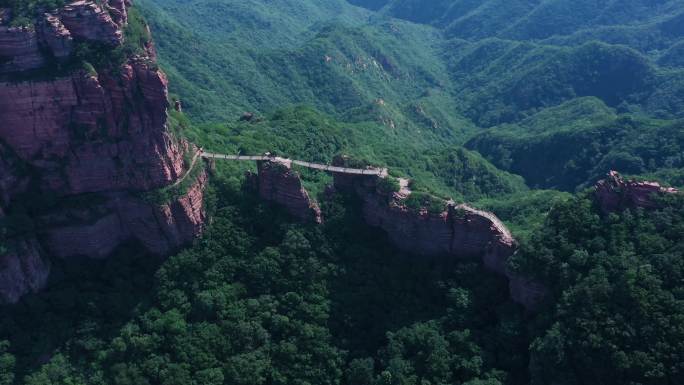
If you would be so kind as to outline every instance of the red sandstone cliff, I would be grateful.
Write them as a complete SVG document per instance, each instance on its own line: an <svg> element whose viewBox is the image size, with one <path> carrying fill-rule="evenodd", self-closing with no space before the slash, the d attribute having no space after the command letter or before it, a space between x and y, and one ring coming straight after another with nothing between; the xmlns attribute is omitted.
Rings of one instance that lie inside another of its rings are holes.
<svg viewBox="0 0 684 385"><path fill-rule="evenodd" d="M371 226L382 228L388 235L390 241L403 251L422 256L451 256L457 258L480 258L486 268L508 278L511 298L532 311L546 297L546 290L542 285L515 274L507 268L507 261L516 252L518 245L508 229L494 214L478 210L466 205L446 201L442 212L432 213L425 209L414 210L407 207L404 203L411 194L407 181L400 179L400 191L387 193L382 189L379 176L363 176L334 173L334 187L330 191L348 191L356 194L362 199L364 220ZM290 163L263 162L259 164L258 175L251 175L248 179L259 192L261 198L282 205L295 217L305 221L321 221L320 211L302 185L299 175L292 171ZM345 167L348 159L337 158L333 165Z"/></svg>
<svg viewBox="0 0 684 385"><path fill-rule="evenodd" d="M262 199L280 204L291 214L298 219L306 222L311 221L318 223L322 223L321 211L317 203L312 199L304 188L299 174L291 169L291 165L282 163L272 162L259 162L258 167L258 188L259 194Z"/></svg>
<svg viewBox="0 0 684 385"><path fill-rule="evenodd" d="M335 188L353 191L362 198L365 221L370 225L381 228L387 233L390 240L400 249L417 255L430 256L452 256L456 258L479 258L488 269L507 278L509 282L510 293L513 300L532 310L546 297L546 290L542 285L515 274L507 268L507 261L516 252L518 245L508 229L494 214L476 209L464 204L458 205L452 202L445 202L444 212L430 213L427 209L413 210L402 203L411 193L403 182L401 191L388 195L378 188L378 177L339 175L335 174ZM342 165L343 159L336 159L336 165Z"/></svg>
<svg viewBox="0 0 684 385"><path fill-rule="evenodd" d="M175 198L165 204L151 203L142 198L143 193L160 188L175 189L175 182L189 174L188 153L196 149L171 135L167 128L167 81L165 75L155 67L153 50L148 46L145 54L129 58L120 68L98 70L97 75L75 70L47 80L31 74L55 61L70 61L74 42L89 41L113 47L122 44L127 18L128 0L99 1L71 1L64 8L40 16L33 27L15 28L0 25L0 137L0 208L11 209L17 203L32 205L34 232L7 231L0 253L0 301L16 301L22 294L39 289L45 283L49 270L48 257L84 256L104 258L123 242L137 240L152 253L165 254L195 238L202 231L204 222L203 193L207 176L202 171L187 191L176 191ZM48 203L26 202L27 196L51 198ZM14 221L10 214L4 219L5 227L11 227ZM200 160L194 167L203 167Z"/></svg>
<svg viewBox="0 0 684 385"><path fill-rule="evenodd" d="M658 207L656 199L659 195L679 193L676 189L662 187L658 182L640 182L632 180L625 180L615 171L610 171L606 179L599 181L595 188L595 196L604 212L612 212L632 208L639 208L654 209Z"/></svg>

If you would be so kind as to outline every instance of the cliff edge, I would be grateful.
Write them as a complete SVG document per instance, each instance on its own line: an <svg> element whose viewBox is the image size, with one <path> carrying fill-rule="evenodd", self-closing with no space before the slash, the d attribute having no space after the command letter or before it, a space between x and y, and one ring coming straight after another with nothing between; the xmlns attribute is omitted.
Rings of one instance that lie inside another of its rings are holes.
<svg viewBox="0 0 684 385"><path fill-rule="evenodd" d="M24 294L38 290L46 284L52 258L86 257L105 258L124 242L137 241L152 253L163 255L191 241L202 232L204 224L203 192L206 182L202 161L195 162L198 149L170 133L167 119L167 78L156 66L154 50L147 27L138 20L129 20L130 0L79 1L70 1L60 9L39 11L31 25L9 26L11 9L0 10L0 151L0 220L3 235L0 249L0 302L15 302ZM152 200L148 195L164 190L168 199ZM186 178L192 178L188 183L177 183Z"/></svg>
<svg viewBox="0 0 684 385"><path fill-rule="evenodd" d="M329 191L344 191L355 194L361 198L364 220L368 225L383 229L392 243L400 250L419 256L434 257L451 257L459 259L479 259L488 270L508 278L511 298L532 311L543 301L547 294L546 288L533 280L519 276L507 268L507 260L518 250L518 244L506 226L492 213L476 209L467 205L438 199L427 194L411 192L408 180L400 179L394 184L392 178L386 175L355 175L333 172L334 182ZM317 205L302 186L300 176L292 170L290 164L266 161L259 163L258 175L251 175L248 179L262 199L279 204L300 220L321 223L323 219ZM338 157L332 165L344 168L351 168L350 159Z"/></svg>

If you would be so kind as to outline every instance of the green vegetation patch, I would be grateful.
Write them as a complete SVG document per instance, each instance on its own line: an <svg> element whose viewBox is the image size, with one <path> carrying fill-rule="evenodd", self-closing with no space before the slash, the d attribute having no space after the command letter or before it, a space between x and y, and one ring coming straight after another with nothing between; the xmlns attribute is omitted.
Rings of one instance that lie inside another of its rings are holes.
<svg viewBox="0 0 684 385"><path fill-rule="evenodd" d="M327 225L313 226L292 223L284 213L262 203L223 176L211 181L218 200L210 226L200 242L158 265L154 259L128 249L108 261L57 261L48 291L28 297L22 306L1 308L0 317L0 342L0 359L0 376L11 376L27 384L59 383L137 385L146 383L223 385L228 384L385 384L388 378L410 385L416 376L432 383L457 383L524 384L527 363L525 323L522 310L507 299L507 281L489 273L475 262L453 266L404 255L392 248L382 234L364 225L357 200L342 196L323 204ZM45 352L52 353L36 365Z"/></svg>

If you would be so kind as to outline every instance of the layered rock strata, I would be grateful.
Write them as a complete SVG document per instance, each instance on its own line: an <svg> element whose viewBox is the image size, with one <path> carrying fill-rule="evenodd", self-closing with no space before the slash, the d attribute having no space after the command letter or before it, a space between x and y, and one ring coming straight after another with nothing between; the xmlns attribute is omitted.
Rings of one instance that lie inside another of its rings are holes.
<svg viewBox="0 0 684 385"><path fill-rule="evenodd" d="M204 224L203 194L207 176L203 171L189 168L203 167L202 161L188 161L198 149L172 135L167 128L167 78L154 64L154 52L151 46L143 47L144 53L130 58L119 68L98 70L97 74L78 70L47 80L30 75L57 59L70 61L74 42L88 41L114 48L122 43L129 2L124 0L90 1L71 1L61 9L41 16L32 27L18 28L0 27L0 74L4 74L0 84L0 196L0 209L8 215L2 220L4 235L0 242L0 302L14 302L24 294L38 290L45 284L49 271L49 257L107 257L123 242L137 241L152 253L163 255L191 241L202 232ZM33 231L12 228L18 222L13 207L18 205L29 206ZM161 202L143 197L160 188L167 192L168 202ZM178 183L191 177L190 183Z"/></svg>
<svg viewBox="0 0 684 385"><path fill-rule="evenodd" d="M613 212L628 209L638 208L653 209L658 208L657 198L666 194L675 194L679 192L674 188L667 188L662 186L656 182L642 182L623 179L617 171L610 171L605 180L599 181L595 187L595 195L598 202L604 212Z"/></svg>
<svg viewBox="0 0 684 385"><path fill-rule="evenodd" d="M100 2L89 0L71 1L60 10L55 10L42 14L33 25L15 27L7 25L6 21L9 17L10 13L8 9L0 9L0 74L16 73L41 69L50 64L53 59L62 62L66 61L72 53L74 46L74 41L93 42L114 47L123 43L123 29L127 22L127 8L131 3L123 0L111 0Z"/></svg>
<svg viewBox="0 0 684 385"><path fill-rule="evenodd" d="M411 193L406 180L399 180L400 189L396 192L383 192L381 186L383 177L352 175L334 173L334 185L329 190L330 195L335 191L347 191L357 195L362 199L364 219L369 225L383 229L388 235L389 240L401 250L420 256L448 256L465 259L470 258L481 259L486 268L509 279L510 297L530 310L534 310L545 298L547 291L542 285L511 272L507 267L507 261L516 252L518 245L508 229L494 214L475 209L467 205L445 202L445 209L440 213L430 212L426 209L413 210L404 203ZM322 222L320 210L303 187L299 175L291 169L289 164L270 162L259 163L259 173L248 179L259 192L262 199L278 203L300 220ZM345 166L344 159L335 161L335 166Z"/></svg>
<svg viewBox="0 0 684 385"><path fill-rule="evenodd" d="M50 269L50 261L43 255L41 247L35 239L31 238L23 239L13 240L4 246L8 249L0 253L0 297L3 301L12 303L16 302L24 295L29 292L35 292L41 289L47 282Z"/></svg>
<svg viewBox="0 0 684 385"><path fill-rule="evenodd" d="M303 186L299 174L292 169L290 164L264 161L258 163L258 174L257 187L259 192L259 196L264 200L276 203L282 206L293 216L304 222L309 222L322 223L321 211L317 203L312 199L307 191Z"/></svg>
<svg viewBox="0 0 684 385"><path fill-rule="evenodd" d="M388 195L377 189L377 177L356 177L357 182L353 190L362 198L365 220L369 225L381 228L387 233L389 238L399 249L413 254L427 256L451 256L455 258L472 258L481 259L486 268L509 279L510 296L514 301L523 305L529 310L534 310L544 299L547 290L541 285L511 272L507 267L507 261L516 252L518 245L508 229L494 214L476 209L464 204L458 205L453 202L446 202L444 212L432 213L425 209L415 210L409 208L403 203L411 192L402 191ZM335 177L336 186L349 187L349 176Z"/></svg>

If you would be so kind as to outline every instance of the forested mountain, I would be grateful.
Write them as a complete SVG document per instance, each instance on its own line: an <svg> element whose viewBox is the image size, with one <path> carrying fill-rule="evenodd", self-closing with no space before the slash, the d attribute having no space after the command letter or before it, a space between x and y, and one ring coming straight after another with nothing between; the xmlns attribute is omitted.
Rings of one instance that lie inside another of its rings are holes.
<svg viewBox="0 0 684 385"><path fill-rule="evenodd" d="M50 265L42 293L31 289L30 277L20 281L27 293L16 304L0 306L0 385L173 385L320 385L675 385L684 383L684 193L684 130L684 0L143 0L123 1L0 0L0 89L0 117L12 117L0 123L0 279L0 292L7 291L10 276ZM209 159L204 169L201 150L216 154L274 155L327 165L389 168L383 182L371 182L279 163L272 179L286 187L263 187L263 165ZM10 259L19 244L39 257L19 263ZM291 208L316 213L319 224L299 220ZM485 243L475 254L454 258L455 250ZM64 250L65 256L46 255L46 249ZM433 254L405 244L440 250ZM93 20L98 29L78 27ZM86 10L73 17L73 4Z"/></svg>
<svg viewBox="0 0 684 385"><path fill-rule="evenodd" d="M287 2L270 6L249 6L249 12L236 12L244 6L225 1L221 7L230 7L232 12L216 12L217 3L189 2L162 7L153 0L145 0L141 5L160 38L158 43L163 63L172 77L172 90L181 95L194 121L232 120L243 111L269 112L290 104L307 103L343 122L375 122L391 133L408 138L405 147L423 143L433 147L468 144L502 169L524 176L530 186L572 191L595 181L611 167L633 174L657 174L670 183L678 184L682 159L675 154L656 156L635 150L628 142L618 149L596 151L587 161L604 169L573 171L578 161L572 151L556 151L550 142L545 142L555 158L534 158L568 170L548 176L533 175L536 171L515 165L526 162L508 140L514 128L535 117L560 114L568 118L559 124L536 125L536 136L558 137L560 130L583 146L600 146L599 131L613 136L605 119L589 119L574 107L588 102L623 122L627 118L641 135L640 143L655 149L659 144L650 127L657 125L674 126L684 110L684 73L679 56L684 34L677 21L684 12L681 2L548 2L442 1L426 7L420 2L403 1L356 3L368 8L367 12L339 1L300 6L295 13ZM672 137L674 153L680 151L681 142ZM230 27L209 29L203 26L219 23ZM515 142L528 147L526 139L517 136ZM582 130L570 123L584 119Z"/></svg>

